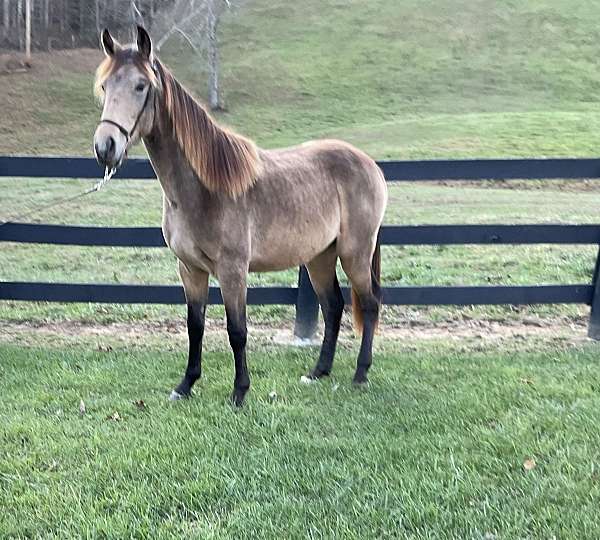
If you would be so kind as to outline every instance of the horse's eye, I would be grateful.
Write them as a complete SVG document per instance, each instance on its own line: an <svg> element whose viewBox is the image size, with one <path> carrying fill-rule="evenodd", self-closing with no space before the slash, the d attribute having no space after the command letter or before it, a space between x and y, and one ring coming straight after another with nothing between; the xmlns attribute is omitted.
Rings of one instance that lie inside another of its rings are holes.
<svg viewBox="0 0 600 540"><path fill-rule="evenodd" d="M101 85L101 88L102 92L105 92L105 86L103 85Z"/></svg>
<svg viewBox="0 0 600 540"><path fill-rule="evenodd" d="M143 83L139 83L135 88L136 92L143 92L145 88L145 84Z"/></svg>

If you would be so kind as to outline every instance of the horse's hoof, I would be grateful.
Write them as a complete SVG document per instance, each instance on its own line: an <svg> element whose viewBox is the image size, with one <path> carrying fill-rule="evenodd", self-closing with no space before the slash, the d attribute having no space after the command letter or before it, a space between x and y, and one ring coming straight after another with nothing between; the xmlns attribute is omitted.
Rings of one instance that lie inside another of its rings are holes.
<svg viewBox="0 0 600 540"><path fill-rule="evenodd" d="M185 396L181 394L174 390L173 390L170 395L169 398L170 401L177 401L182 399L187 396Z"/></svg>
<svg viewBox="0 0 600 540"><path fill-rule="evenodd" d="M240 408L243 406L245 397L245 393L234 391L231 396L231 404L236 408Z"/></svg>
<svg viewBox="0 0 600 540"><path fill-rule="evenodd" d="M324 369L316 367L306 376L310 379L316 380L321 379L321 378L330 376L330 369Z"/></svg>
<svg viewBox="0 0 600 540"><path fill-rule="evenodd" d="M366 377L358 378L355 377L352 382L352 384L353 388L360 389L367 389L369 385L369 381Z"/></svg>
<svg viewBox="0 0 600 540"><path fill-rule="evenodd" d="M310 376L303 375L300 379L300 383L308 385L316 383L318 380L317 378Z"/></svg>

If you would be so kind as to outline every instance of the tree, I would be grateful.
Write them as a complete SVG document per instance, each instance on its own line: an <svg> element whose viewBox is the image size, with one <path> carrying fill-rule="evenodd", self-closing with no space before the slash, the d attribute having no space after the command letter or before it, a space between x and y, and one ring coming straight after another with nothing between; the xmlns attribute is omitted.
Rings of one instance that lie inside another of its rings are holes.
<svg viewBox="0 0 600 540"><path fill-rule="evenodd" d="M243 0L178 0L167 8L157 8L154 22L153 33L161 37L156 41L155 47L158 52L173 35L178 35L187 42L194 52L201 57L205 57L208 77L208 102L211 109L216 110L223 108L220 84L220 65L218 29L223 13L240 5Z"/></svg>
<svg viewBox="0 0 600 540"><path fill-rule="evenodd" d="M219 25L225 12L232 12L246 0L0 0L0 46L12 48L28 53L35 48L67 48L96 45L99 32L103 27L109 27L125 40L130 39L129 32L134 31L137 24L141 24L150 30L155 39L155 47L158 52L172 36L178 36L188 44L196 57L200 59L198 66L206 72L208 83L207 93L209 107L214 110L223 108L220 78L221 72L219 38Z"/></svg>

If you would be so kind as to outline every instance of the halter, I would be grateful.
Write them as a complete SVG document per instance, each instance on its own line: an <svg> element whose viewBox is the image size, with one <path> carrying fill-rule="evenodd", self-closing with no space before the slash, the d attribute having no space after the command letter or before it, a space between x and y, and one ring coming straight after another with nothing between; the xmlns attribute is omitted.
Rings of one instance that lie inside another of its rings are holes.
<svg viewBox="0 0 600 540"><path fill-rule="evenodd" d="M128 143L136 128L142 115L146 109L151 91L150 85L146 94L144 102L142 106L130 131L124 128L122 125L115 121L108 119L101 119L99 123L107 123L112 125L118 128L121 133L123 134L126 139L127 143Z"/></svg>

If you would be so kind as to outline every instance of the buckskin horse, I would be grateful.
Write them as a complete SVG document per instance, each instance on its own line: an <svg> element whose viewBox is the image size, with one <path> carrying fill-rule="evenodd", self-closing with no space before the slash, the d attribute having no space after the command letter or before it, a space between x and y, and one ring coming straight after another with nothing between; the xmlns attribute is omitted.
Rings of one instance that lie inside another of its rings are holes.
<svg viewBox="0 0 600 540"><path fill-rule="evenodd" d="M227 331L234 358L235 374L232 402L241 406L251 383L246 362L246 300L248 272L276 271L305 264L323 312L325 331L318 361L307 377L316 380L331 372L344 304L335 269L338 257L352 287L352 301L355 325L363 334L353 384L361 385L367 382L367 373L372 362L372 344L382 302L379 283L380 255L378 236L388 197L383 173L370 157L347 143L334 140L318 140L285 149L263 150L250 140L218 125L153 53L151 40L146 30L138 26L137 43L123 47L104 29L100 38L106 56L96 72L95 90L103 104L102 117L94 135L94 150L99 163L111 170L120 166L133 142L142 139L163 192L162 229L166 243L177 257L186 300L189 356L183 379L171 394L172 400L190 395L192 387L201 375L201 353L210 274L218 278L227 317Z"/></svg>

